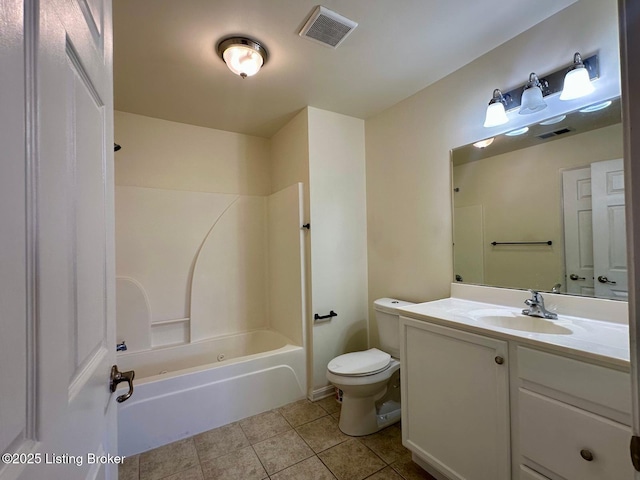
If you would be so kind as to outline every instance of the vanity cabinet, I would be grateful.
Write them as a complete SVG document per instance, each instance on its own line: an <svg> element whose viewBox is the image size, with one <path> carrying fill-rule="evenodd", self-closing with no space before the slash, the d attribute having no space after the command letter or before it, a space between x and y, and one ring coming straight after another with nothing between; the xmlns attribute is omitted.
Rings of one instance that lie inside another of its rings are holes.
<svg viewBox="0 0 640 480"><path fill-rule="evenodd" d="M631 480L634 476L629 454L631 404L630 381L628 373L517 345L517 393L514 399L514 408L517 412L517 430L521 464L550 478L590 480Z"/></svg>
<svg viewBox="0 0 640 480"><path fill-rule="evenodd" d="M583 357L546 348L544 344L528 344L492 331L486 335L416 319L403 316L400 321L402 367L401 371L403 444L414 453L414 459L438 479L462 480L633 480L634 474L629 453L631 414L630 376L628 372L599 363L587 354Z"/></svg>
<svg viewBox="0 0 640 480"><path fill-rule="evenodd" d="M509 394L508 384L508 342L403 317L401 317L401 356L402 360L401 379L403 439L405 445L431 466L451 480L476 479L510 480Z"/></svg>

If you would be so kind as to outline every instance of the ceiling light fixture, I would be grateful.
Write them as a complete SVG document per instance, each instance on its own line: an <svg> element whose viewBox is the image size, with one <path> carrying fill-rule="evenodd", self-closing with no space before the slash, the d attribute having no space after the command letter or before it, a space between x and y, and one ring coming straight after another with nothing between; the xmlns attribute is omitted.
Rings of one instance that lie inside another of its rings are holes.
<svg viewBox="0 0 640 480"><path fill-rule="evenodd" d="M529 80L525 86L522 94L521 103L519 114L532 114L547 108L547 105L543 98L543 89L548 85L544 79L541 83L536 74L532 72L529 77Z"/></svg>
<svg viewBox="0 0 640 480"><path fill-rule="evenodd" d="M562 92L560 96L560 100L571 100L583 97L593 92L595 89L591 82L589 73L582 60L580 53L576 52L574 55L573 65L567 73L564 79L564 84Z"/></svg>
<svg viewBox="0 0 640 480"><path fill-rule="evenodd" d="M267 61L268 55L265 47L256 41L245 37L234 36L222 39L217 46L217 52L232 72L244 78L255 75Z"/></svg>
<svg viewBox="0 0 640 480"><path fill-rule="evenodd" d="M489 103L486 111L486 115L484 125L486 128L502 125L508 122L508 118L505 111L506 99L498 88L493 91L493 96Z"/></svg>

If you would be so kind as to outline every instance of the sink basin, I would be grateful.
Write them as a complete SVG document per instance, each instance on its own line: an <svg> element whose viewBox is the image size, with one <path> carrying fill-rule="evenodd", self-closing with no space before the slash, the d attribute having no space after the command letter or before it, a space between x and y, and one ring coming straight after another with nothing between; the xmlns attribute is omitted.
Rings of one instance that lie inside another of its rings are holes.
<svg viewBox="0 0 640 480"><path fill-rule="evenodd" d="M515 313L508 310L493 310L489 309L485 311L481 311L470 312L470 316L479 323L484 325L534 333L551 334L569 334L574 333L570 329L553 321L537 317L532 317Z"/></svg>

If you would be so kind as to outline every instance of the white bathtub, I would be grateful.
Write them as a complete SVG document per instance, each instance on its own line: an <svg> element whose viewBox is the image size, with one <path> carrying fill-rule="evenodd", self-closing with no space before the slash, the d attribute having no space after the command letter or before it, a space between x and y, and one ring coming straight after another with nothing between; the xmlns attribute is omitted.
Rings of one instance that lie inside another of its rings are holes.
<svg viewBox="0 0 640 480"><path fill-rule="evenodd" d="M118 364L120 371L135 370L134 393L130 399L118 406L118 438L119 454L129 456L296 401L306 396L306 361L303 348L290 344L287 338L273 331L261 330L189 344L140 352L118 354ZM121 395L127 389L122 383L116 394Z"/></svg>

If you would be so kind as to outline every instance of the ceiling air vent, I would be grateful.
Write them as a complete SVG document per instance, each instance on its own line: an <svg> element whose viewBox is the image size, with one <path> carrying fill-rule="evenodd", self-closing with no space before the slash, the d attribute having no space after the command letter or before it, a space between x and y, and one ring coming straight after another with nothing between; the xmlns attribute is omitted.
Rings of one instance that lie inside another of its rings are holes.
<svg viewBox="0 0 640 480"><path fill-rule="evenodd" d="M349 34L357 27L358 23L350 20L322 6L318 6L313 12L311 16L299 33L300 36L324 45L335 48L340 45Z"/></svg>
<svg viewBox="0 0 640 480"><path fill-rule="evenodd" d="M546 139L557 136L567 133L571 132L572 130L568 128L564 128L559 130L539 135L538 134L538 138L542 139Z"/></svg>

